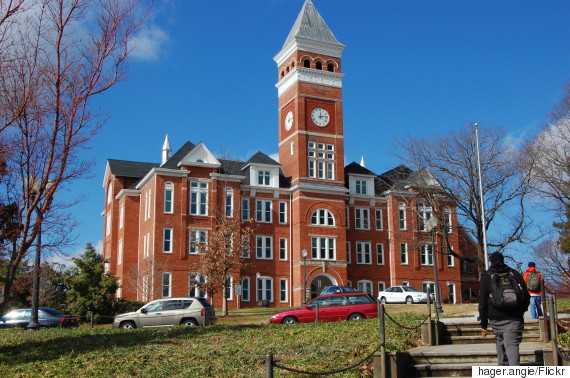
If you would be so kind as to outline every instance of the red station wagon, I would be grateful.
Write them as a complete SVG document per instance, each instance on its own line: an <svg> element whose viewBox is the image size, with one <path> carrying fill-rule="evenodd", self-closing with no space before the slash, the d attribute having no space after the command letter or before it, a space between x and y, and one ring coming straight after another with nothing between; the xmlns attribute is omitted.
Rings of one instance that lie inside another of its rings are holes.
<svg viewBox="0 0 570 378"><path fill-rule="evenodd" d="M319 321L329 322L343 320L358 320L366 318L374 318L378 316L378 302L374 297L366 293L341 293L329 295L319 296L299 309L290 310L274 314L270 319L270 323L279 324L281 323L286 324L307 323L316 321L316 312L318 307Z"/></svg>

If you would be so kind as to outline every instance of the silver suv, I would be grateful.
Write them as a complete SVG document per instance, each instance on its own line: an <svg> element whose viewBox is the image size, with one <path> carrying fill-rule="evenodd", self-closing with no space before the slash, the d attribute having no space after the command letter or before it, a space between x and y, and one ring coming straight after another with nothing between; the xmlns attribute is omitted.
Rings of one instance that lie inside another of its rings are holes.
<svg viewBox="0 0 570 378"><path fill-rule="evenodd" d="M173 298L165 298L156 300L147 304L135 312L118 315L114 318L113 328L130 329L148 327L162 327L182 325L185 326L203 326L215 323L217 319L215 313L215 308L203 298L187 297L177 297Z"/></svg>

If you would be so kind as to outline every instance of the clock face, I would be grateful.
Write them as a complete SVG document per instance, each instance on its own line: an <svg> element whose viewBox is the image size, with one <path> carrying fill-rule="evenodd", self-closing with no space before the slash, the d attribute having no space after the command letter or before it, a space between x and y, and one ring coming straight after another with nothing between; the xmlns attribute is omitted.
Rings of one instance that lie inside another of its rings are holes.
<svg viewBox="0 0 570 378"><path fill-rule="evenodd" d="M315 107L311 112L311 118L312 120L317 126L322 127L326 126L329 122L330 119L329 114L326 110L320 107Z"/></svg>
<svg viewBox="0 0 570 378"><path fill-rule="evenodd" d="M291 128L293 124L293 112L291 111L289 111L286 116L285 121L285 127L288 132Z"/></svg>

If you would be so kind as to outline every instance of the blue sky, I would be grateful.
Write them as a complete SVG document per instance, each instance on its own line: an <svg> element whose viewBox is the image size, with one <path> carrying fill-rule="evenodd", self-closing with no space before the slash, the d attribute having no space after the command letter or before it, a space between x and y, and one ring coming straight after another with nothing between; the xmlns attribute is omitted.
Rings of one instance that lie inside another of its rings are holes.
<svg viewBox="0 0 570 378"><path fill-rule="evenodd" d="M536 134L552 106L560 98L562 83L570 78L570 2L566 0L549 1L511 0L494 1L354 0L312 0L316 7L339 41L347 46L343 54L343 94L346 165L365 156L366 167L379 174L401 163L390 154L390 143L407 134L422 136L447 133L469 122L478 122L481 127L504 126L515 143ZM273 58L282 46L305 0L258 0L236 1L159 0L147 22L132 58L127 79L97 99L95 104L110 116L109 121L84 156L95 160L97 165L92 179L75 182L61 196L85 195L86 200L72 209L82 224L77 230L77 247L63 252L70 254L82 249L85 242L100 243L103 232L103 176L107 158L152 162L160 162L163 139L168 134L174 152L188 140L196 143L203 141L214 154L222 152L234 159L247 159L258 150L270 155L277 152L277 69Z"/></svg>

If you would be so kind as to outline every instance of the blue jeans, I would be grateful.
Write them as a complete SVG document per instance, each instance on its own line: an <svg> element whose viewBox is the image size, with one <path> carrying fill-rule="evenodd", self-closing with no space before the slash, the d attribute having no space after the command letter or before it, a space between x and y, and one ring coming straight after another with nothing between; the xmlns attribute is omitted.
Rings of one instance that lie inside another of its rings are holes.
<svg viewBox="0 0 570 378"><path fill-rule="evenodd" d="M530 302L530 310L532 319L538 319L540 315L541 316L543 315L541 305L541 296L539 295L531 295Z"/></svg>

